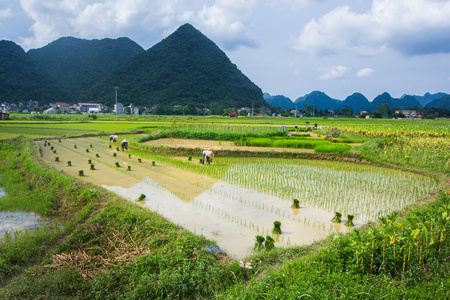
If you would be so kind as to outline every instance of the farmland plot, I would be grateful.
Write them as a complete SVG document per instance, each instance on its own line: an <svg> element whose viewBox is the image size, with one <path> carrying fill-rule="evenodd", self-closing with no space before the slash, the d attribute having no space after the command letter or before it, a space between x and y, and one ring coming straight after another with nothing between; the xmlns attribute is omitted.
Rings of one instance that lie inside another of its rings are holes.
<svg viewBox="0 0 450 300"><path fill-rule="evenodd" d="M344 226L348 214L355 216L354 222L356 227L415 201L436 188L435 183L428 178L403 172L364 166L345 167L349 164L337 166L335 162L303 162L299 160L272 160L239 158L233 162L233 158L216 158L213 164L203 167L212 169L219 165L229 165L225 173L219 172L221 178L213 178L156 161L154 165L149 159L139 161L138 152L117 150L118 142L109 148L106 138L82 138L53 141L48 145L43 141L39 143L44 158L56 167L76 177L81 168L85 174L82 178L98 184L134 202L143 193L146 199L137 203L157 212L174 222L196 233L217 241L223 251L233 258L242 258L251 253L257 235L271 235L275 220L281 222L282 235L274 243L278 247L306 244L319 240L334 232L352 230ZM341 223L332 223L331 219L338 210L343 216ZM293 199L299 199L300 209L291 209ZM189 163L198 165L198 160ZM71 167L66 164L70 159ZM91 171L91 164L95 166Z"/></svg>

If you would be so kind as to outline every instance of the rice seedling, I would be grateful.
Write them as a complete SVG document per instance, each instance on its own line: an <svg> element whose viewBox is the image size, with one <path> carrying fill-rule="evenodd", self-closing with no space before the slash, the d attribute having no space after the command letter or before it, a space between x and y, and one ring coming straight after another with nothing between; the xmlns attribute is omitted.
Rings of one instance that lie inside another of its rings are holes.
<svg viewBox="0 0 450 300"><path fill-rule="evenodd" d="M141 163L142 161L142 159L140 158L138 158L138 162Z"/></svg>
<svg viewBox="0 0 450 300"><path fill-rule="evenodd" d="M256 239L255 246L254 245L254 250L262 250L264 246L263 243L265 242L265 238L263 236L259 235L257 235L255 239Z"/></svg>
<svg viewBox="0 0 450 300"><path fill-rule="evenodd" d="M67 161L67 166L72 166L71 161Z"/></svg>
<svg viewBox="0 0 450 300"><path fill-rule="evenodd" d="M341 223L341 220L342 214L338 212L335 212L335 216L333 217L332 222L337 223Z"/></svg>
<svg viewBox="0 0 450 300"><path fill-rule="evenodd" d="M353 215L347 215L348 220L346 221L344 225L346 226L353 227L354 225L353 221L354 217Z"/></svg>
<svg viewBox="0 0 450 300"><path fill-rule="evenodd" d="M77 149L77 145L74 145L73 148L76 149Z"/></svg>
<svg viewBox="0 0 450 300"><path fill-rule="evenodd" d="M94 145L90 144L90 148L93 148L93 146Z"/></svg>
<svg viewBox="0 0 450 300"><path fill-rule="evenodd" d="M145 194L141 194L138 199L138 201L143 201L146 197L146 195Z"/></svg>
<svg viewBox="0 0 450 300"><path fill-rule="evenodd" d="M115 166L117 167L121 167L120 166L119 162L115 162Z"/></svg>
<svg viewBox="0 0 450 300"><path fill-rule="evenodd" d="M57 153L56 150L53 150L53 153L56 154Z"/></svg>
<svg viewBox="0 0 450 300"><path fill-rule="evenodd" d="M291 207L292 208L298 209L300 208L299 201L298 199L293 199L293 203Z"/></svg>
<svg viewBox="0 0 450 300"><path fill-rule="evenodd" d="M54 150L54 146L52 146L51 145L50 150Z"/></svg>
<svg viewBox="0 0 450 300"><path fill-rule="evenodd" d="M88 164L92 164L92 159L88 159Z"/></svg>
<svg viewBox="0 0 450 300"><path fill-rule="evenodd" d="M88 147L87 149L86 147L86 152L89 153L90 152Z"/></svg>
<svg viewBox="0 0 450 300"><path fill-rule="evenodd" d="M273 234L282 234L281 227L281 222L277 221L274 222L274 227L272 231Z"/></svg>
<svg viewBox="0 0 450 300"><path fill-rule="evenodd" d="M154 161L153 160L151 165L153 166L156 166L156 162Z"/></svg>
<svg viewBox="0 0 450 300"><path fill-rule="evenodd" d="M99 154L97 153L96 152L96 157L99 158L100 158Z"/></svg>
<svg viewBox="0 0 450 300"><path fill-rule="evenodd" d="M131 171L131 166L128 165L127 167L127 171Z"/></svg>
<svg viewBox="0 0 450 300"><path fill-rule="evenodd" d="M131 158L131 154L128 154L128 158L130 159Z"/></svg>
<svg viewBox="0 0 450 300"><path fill-rule="evenodd" d="M90 164L90 170L95 170L95 168L94 164Z"/></svg>
<svg viewBox="0 0 450 300"><path fill-rule="evenodd" d="M115 151L113 154L113 157L116 157L117 155L117 153Z"/></svg>
<svg viewBox="0 0 450 300"><path fill-rule="evenodd" d="M84 171L83 170L79 170L78 172L78 176L82 177L83 175L84 177Z"/></svg>
<svg viewBox="0 0 450 300"><path fill-rule="evenodd" d="M56 156L54 161L57 162L59 162L59 158L60 157Z"/></svg>

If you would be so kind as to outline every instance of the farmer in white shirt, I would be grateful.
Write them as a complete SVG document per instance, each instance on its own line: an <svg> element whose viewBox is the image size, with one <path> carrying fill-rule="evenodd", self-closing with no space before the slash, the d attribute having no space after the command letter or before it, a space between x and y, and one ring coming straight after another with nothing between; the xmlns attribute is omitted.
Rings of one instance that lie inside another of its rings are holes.
<svg viewBox="0 0 450 300"><path fill-rule="evenodd" d="M205 162L205 159L208 164L213 161L214 155L214 153L212 151L208 150L204 150L202 153L202 164L206 163Z"/></svg>

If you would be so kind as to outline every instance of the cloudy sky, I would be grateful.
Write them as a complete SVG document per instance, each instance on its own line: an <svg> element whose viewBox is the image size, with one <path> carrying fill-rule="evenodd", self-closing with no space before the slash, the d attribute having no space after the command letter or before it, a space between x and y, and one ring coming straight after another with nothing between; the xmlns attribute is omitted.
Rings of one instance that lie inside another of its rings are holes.
<svg viewBox="0 0 450 300"><path fill-rule="evenodd" d="M395 98L405 94L421 95L425 93L450 92L450 0L228 0L0 0L0 40L12 40L26 50L41 47L63 36L71 36L88 39L128 37L147 49L151 47L185 23L190 23L218 45L238 68L264 91L274 95L284 95L294 100L314 90L323 91L333 98L343 100L354 92L362 92L371 102L379 93L388 92Z"/></svg>

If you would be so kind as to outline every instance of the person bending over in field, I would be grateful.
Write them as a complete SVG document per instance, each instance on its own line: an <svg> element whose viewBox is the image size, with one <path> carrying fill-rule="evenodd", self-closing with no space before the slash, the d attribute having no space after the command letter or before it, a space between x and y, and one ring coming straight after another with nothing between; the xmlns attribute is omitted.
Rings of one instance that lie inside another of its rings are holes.
<svg viewBox="0 0 450 300"><path fill-rule="evenodd" d="M213 161L214 155L214 153L212 151L208 150L204 150L202 153L202 164L206 163L205 162L205 161L209 164Z"/></svg>
<svg viewBox="0 0 450 300"><path fill-rule="evenodd" d="M110 135L110 144L112 142L116 142L118 137L117 135Z"/></svg>
<svg viewBox="0 0 450 300"><path fill-rule="evenodd" d="M124 149L128 150L128 143L127 139L124 139L120 144L122 151L124 151Z"/></svg>

